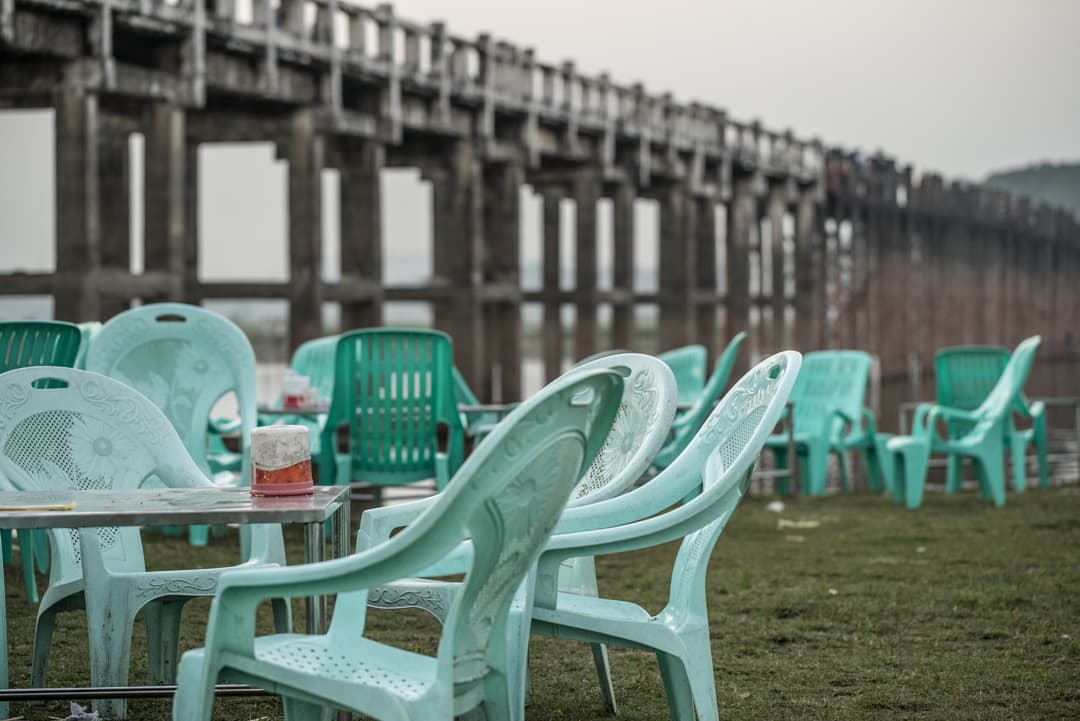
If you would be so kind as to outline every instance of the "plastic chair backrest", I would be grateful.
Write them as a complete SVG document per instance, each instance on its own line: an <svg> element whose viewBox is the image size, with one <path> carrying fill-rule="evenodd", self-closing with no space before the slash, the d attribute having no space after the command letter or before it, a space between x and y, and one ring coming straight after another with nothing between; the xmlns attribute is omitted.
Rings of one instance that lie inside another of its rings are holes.
<svg viewBox="0 0 1080 721"><path fill-rule="evenodd" d="M1030 373L1036 352L1041 342L1041 336L1032 336L1022 341L1013 352L998 381L982 403L972 413L995 421L1004 417L1020 396L1024 385Z"/></svg>
<svg viewBox="0 0 1080 721"><path fill-rule="evenodd" d="M985 400L999 379L1010 358L1010 352L1006 348L994 346L957 346L940 349L935 355L936 396L938 405L965 410L974 410Z"/></svg>
<svg viewBox="0 0 1080 721"><path fill-rule="evenodd" d="M311 387L321 398L329 400L333 396L335 352L339 336L335 335L315 339L304 342L295 350L290 361L290 368L298 374L309 378Z"/></svg>
<svg viewBox="0 0 1080 721"><path fill-rule="evenodd" d="M454 384L454 392L456 403L464 405L479 405L479 400L459 370L455 365L452 369L452 373Z"/></svg>
<svg viewBox="0 0 1080 721"><path fill-rule="evenodd" d="M801 434L805 432L814 435L828 433L831 440L840 439L846 424L844 420L834 415L832 411L840 411L857 424L863 412L865 395L871 364L871 356L866 352L854 350L827 350L811 352L805 355L791 398L794 403L794 421L796 431Z"/></svg>
<svg viewBox="0 0 1080 721"><path fill-rule="evenodd" d="M691 404L702 394L706 381L707 350L704 345L696 344L677 348L661 353L657 357L668 365L673 371L677 384L680 404Z"/></svg>
<svg viewBox="0 0 1080 721"><path fill-rule="evenodd" d="M211 474L207 458L207 425L212 408L221 397L232 390L236 396L241 422L241 446L246 449L256 421L255 356L251 344L241 329L225 317L197 306L174 303L162 303L144 306L121 313L105 323L95 336L86 357L87 369L119 380L142 393L161 409L172 423L188 451L205 474ZM241 481L245 485L250 482L249 455L245 452Z"/></svg>
<svg viewBox="0 0 1080 721"><path fill-rule="evenodd" d="M376 484L406 483L434 477L439 425L445 425L448 436L449 474L453 474L463 458L464 430L454 397L452 347L450 337L439 331L379 328L351 331L340 335L336 350L334 392L323 440L324 447L333 449L338 426L348 425L352 474L355 479Z"/></svg>
<svg viewBox="0 0 1080 721"><path fill-rule="evenodd" d="M74 365L79 354L81 342L81 333L79 327L73 324L59 321L9 321L0 323L0 372L26 367L46 365L69 367Z"/></svg>
<svg viewBox="0 0 1080 721"><path fill-rule="evenodd" d="M489 665L502 665L503 643L489 643L504 631L505 610L554 527L571 490L600 447L617 412L623 380L611 370L589 370L566 373L510 413L466 461L435 503L390 542L408 546L424 560L411 559L410 567L428 566L468 537L474 541L474 560L445 624L438 651L440 666L455 683L455 695L461 696L483 681Z"/></svg>
<svg viewBox="0 0 1080 721"><path fill-rule="evenodd" d="M19 490L71 489L76 490L135 489L153 477L172 487L196 487L212 485L186 451L169 420L151 401L121 382L87 371L55 367L37 367L11 371L0 375L0 472ZM144 571L138 528L99 528L104 555L117 570ZM54 582L81 579L79 532L61 529L53 532L51 574ZM66 536L70 543L56 542Z"/></svg>
<svg viewBox="0 0 1080 721"><path fill-rule="evenodd" d="M665 441L676 410L678 391L675 377L668 364L653 356L625 352L600 357L577 366L575 370L608 369L616 371L625 380L618 413L600 451L572 493L568 507L594 502L620 494L632 486L647 471L652 460Z"/></svg>

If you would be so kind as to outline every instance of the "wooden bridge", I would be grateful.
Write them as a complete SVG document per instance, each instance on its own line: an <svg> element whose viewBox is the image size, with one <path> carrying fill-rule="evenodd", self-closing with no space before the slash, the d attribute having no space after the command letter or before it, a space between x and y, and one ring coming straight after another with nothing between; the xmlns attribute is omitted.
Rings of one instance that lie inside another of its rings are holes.
<svg viewBox="0 0 1080 721"><path fill-rule="evenodd" d="M923 173L882 154L869 156L731 117L724 110L578 71L573 62L547 63L534 52L487 35L460 38L442 23L420 24L396 16L390 4L371 8L330 0L253 0L251 7L227 0L0 0L0 107L46 107L56 111L56 272L0 274L0 294L53 294L57 318L84 320L108 318L138 299L287 298L290 344L321 334L321 304L340 303L345 328L381 323L383 301L423 301L432 304L435 326L453 334L457 363L484 396L510 399L521 394L522 304L542 305L545 374L556 375L563 354L559 308L575 307L574 358L598 351L598 311L611 307L610 346L635 348L635 307L658 306L660 348L701 341L715 351L737 330L750 329L752 352L846 346L868 349L881 359L882 409L931 392L925 384L936 347L961 343L1012 343L1035 332L1044 335L1043 358L1076 359L1080 228L1066 212ZM288 166L288 282L209 283L198 280L198 144L271 140ZM393 165L419 168L433 191L433 278L421 287L388 287L382 279L382 247L379 171ZM659 290L645 293L634 287L634 205L642 197L659 203ZM522 288L519 228L521 186L528 183L543 199L543 287ZM145 136L145 273L130 272L129 135ZM340 281L321 281L321 170L340 171ZM575 204L574 288L560 288L559 203L567 198ZM598 199L610 198L614 246L611 284L598 285Z"/></svg>

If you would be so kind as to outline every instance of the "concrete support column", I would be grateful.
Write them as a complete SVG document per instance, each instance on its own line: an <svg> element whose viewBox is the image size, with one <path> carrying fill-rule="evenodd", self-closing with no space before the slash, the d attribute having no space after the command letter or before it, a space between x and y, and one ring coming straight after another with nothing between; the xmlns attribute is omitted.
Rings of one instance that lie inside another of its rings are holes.
<svg viewBox="0 0 1080 721"><path fill-rule="evenodd" d="M543 289L547 298L543 304L542 355L545 379L550 382L560 374L562 359L562 333L560 312L561 304L553 298L560 290L561 249L560 242L560 205L564 193L556 186L548 186L542 192L542 244L543 266Z"/></svg>
<svg viewBox="0 0 1080 721"><path fill-rule="evenodd" d="M54 315L56 319L71 321L101 320L101 307L97 293L101 260L100 193L98 163L98 142L99 122L97 97L77 87L64 86L58 92L55 102L56 272Z"/></svg>
<svg viewBox="0 0 1080 721"><path fill-rule="evenodd" d="M634 329L634 305L633 301L634 285L634 203L636 195L634 183L624 181L616 184L612 195L613 215L613 288L622 296L614 305L612 316L612 348L629 349L633 343Z"/></svg>
<svg viewBox="0 0 1080 721"><path fill-rule="evenodd" d="M194 276L188 277L185 261L185 243L190 236L186 233L185 224L187 218L185 120L184 111L178 107L160 102L147 110L144 120L145 156L144 169L144 264L146 270L166 273L169 280L161 294L169 300L184 300L186 288L196 280Z"/></svg>
<svg viewBox="0 0 1080 721"><path fill-rule="evenodd" d="M665 351L694 341L694 318L692 301L696 239L694 235L693 211L686 187L680 184L672 184L656 194L660 203L659 256L659 292L660 298L658 340L660 350Z"/></svg>
<svg viewBox="0 0 1080 721"><path fill-rule="evenodd" d="M361 144L341 148L342 161L340 170L339 205L341 248L341 286L350 289L349 299L342 301L341 308L343 330L378 326L382 324L383 286L383 260L381 170L385 162L385 148L380 142L368 141Z"/></svg>
<svg viewBox="0 0 1080 721"><path fill-rule="evenodd" d="M520 231L520 193L524 180L524 169L519 162L509 161L488 165L484 170L484 227L488 261L489 279L494 282L498 290L498 298L487 304L485 310L487 321L486 367L493 370L498 369L498 382L494 384L493 398L497 403L521 400L521 342Z"/></svg>
<svg viewBox="0 0 1080 721"><path fill-rule="evenodd" d="M597 303L596 299L597 283L597 202L601 194L601 183L598 171L590 166L574 172L572 187L576 210L576 229L575 236L576 258L576 286L577 306L575 328L574 361L579 360L597 352Z"/></svg>
<svg viewBox="0 0 1080 721"><path fill-rule="evenodd" d="M451 335L454 345L455 363L481 401L491 400L490 375L484 364L484 326L480 291L483 280L483 242L482 167L471 142L458 141L440 164L427 171L433 186L433 240L435 285L448 288L450 297L448 301L435 304L434 315L435 327Z"/></svg>
<svg viewBox="0 0 1080 721"><path fill-rule="evenodd" d="M288 199L289 209L288 232L290 273L289 286L289 349L294 349L303 342L322 335L321 310L322 293L321 282L321 175L324 151L323 140L315 131L314 114L313 110L299 110L291 117L288 151Z"/></svg>
<svg viewBox="0 0 1080 721"><path fill-rule="evenodd" d="M102 269L107 271L111 279L116 279L130 274L131 213L130 200L130 162L129 137L126 131L106 125L100 129L96 140L98 148L98 180L100 211L100 252ZM129 308L130 304L126 288L114 286L114 280L98 285L101 320L105 320Z"/></svg>
<svg viewBox="0 0 1080 721"><path fill-rule="evenodd" d="M718 341L716 329L717 307L715 299L717 292L716 257L716 207L714 199L710 196L697 198L693 201L695 210L694 215L696 260L688 277L695 279L696 294L691 297L694 322L693 336L697 342L704 344L708 350L710 358L714 358L723 349ZM708 302L701 302L700 298L706 298Z"/></svg>

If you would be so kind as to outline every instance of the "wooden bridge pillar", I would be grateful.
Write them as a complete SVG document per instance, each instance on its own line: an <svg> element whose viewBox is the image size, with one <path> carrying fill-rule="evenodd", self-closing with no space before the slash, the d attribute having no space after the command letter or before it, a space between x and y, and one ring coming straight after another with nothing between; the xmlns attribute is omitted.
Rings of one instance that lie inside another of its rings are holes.
<svg viewBox="0 0 1080 721"><path fill-rule="evenodd" d="M199 262L199 143L189 137L183 145L183 200L184 206L181 250L184 284L183 297L185 302L193 304L201 303L202 296L199 286L198 266Z"/></svg>
<svg viewBox="0 0 1080 721"><path fill-rule="evenodd" d="M759 218L758 201L761 178L752 174L732 179L732 195L727 215L726 254L726 315L724 336L729 339L742 330L749 331L750 299L749 280L750 276L749 257L751 238ZM748 353L743 352L736 365L736 373L743 372L748 366Z"/></svg>
<svg viewBox="0 0 1080 721"><path fill-rule="evenodd" d="M825 240L822 226L823 215L819 188L812 186L801 189L797 202L795 222L795 323L794 344L797 349L803 352L824 348L823 319L826 311L825 284Z"/></svg>
<svg viewBox="0 0 1080 721"><path fill-rule="evenodd" d="M385 148L381 142L365 141L358 144L344 142L338 150L341 158L339 195L341 274L341 307L342 327L348 329L380 326L383 318L383 254L381 172L385 162Z"/></svg>
<svg viewBox="0 0 1080 721"><path fill-rule="evenodd" d="M289 299L289 345L292 350L303 342L322 335L321 308L322 295L321 282L321 213L322 209L321 186L321 173L323 166L323 138L316 133L313 110L298 110L291 117L287 156L288 164L288 191Z"/></svg>
<svg viewBox="0 0 1080 721"><path fill-rule="evenodd" d="M785 255L784 221L787 213L790 190L786 182L771 184L767 200L767 216L769 220L770 238L762 238L762 256L764 256L765 245L769 243L771 260L769 313L771 322L766 324L762 313L763 338L766 338L762 349L765 353L770 354L791 346L786 337Z"/></svg>
<svg viewBox="0 0 1080 721"><path fill-rule="evenodd" d="M483 402L491 399L490 371L484 366L484 329L481 291L483 280L483 239L482 168L472 143L463 140L454 143L450 151L426 172L432 181L433 197L433 265L435 285L447 291L448 301L435 303L434 314L435 327L450 334L453 339L455 364Z"/></svg>
<svg viewBox="0 0 1080 721"><path fill-rule="evenodd" d="M575 237L576 258L575 279L576 311L574 353L575 361L596 353L598 328L597 319L597 203L602 191L601 181L598 170L588 166L577 169L573 174L572 190L576 208Z"/></svg>
<svg viewBox="0 0 1080 721"><path fill-rule="evenodd" d="M666 351L694 341L694 317L692 301L695 284L696 239L687 188L682 183L673 183L658 191L659 209L659 315L658 342L660 351Z"/></svg>
<svg viewBox="0 0 1080 721"><path fill-rule="evenodd" d="M544 378L549 382L560 374L563 354L562 350L561 305L556 298L560 291L561 247L560 242L560 205L563 195L562 190L557 186L552 185L544 188L542 192L542 224L543 288L546 297L543 306L542 335L542 346L541 353L544 366Z"/></svg>
<svg viewBox="0 0 1080 721"><path fill-rule="evenodd" d="M693 199L696 259L691 263L687 278L694 286L691 298L692 337L707 348L709 358L714 359L723 347L717 342L717 328L716 209L715 198L710 194Z"/></svg>
<svg viewBox="0 0 1080 721"><path fill-rule="evenodd" d="M161 290L166 299L178 301L185 300L185 288L198 281L193 272L188 278L185 257L187 210L185 118L184 111L175 105L156 103L147 109L143 122L144 138L144 265L147 272L163 272L168 278L167 286Z"/></svg>
<svg viewBox="0 0 1080 721"><path fill-rule="evenodd" d="M98 288L101 260L100 196L98 148L99 120L98 97L72 84L61 87L55 99L56 264L54 318L73 322L99 320L101 316Z"/></svg>
<svg viewBox="0 0 1080 721"><path fill-rule="evenodd" d="M509 161L487 164L484 169L484 231L489 281L493 283L496 297L488 299L485 305L486 344L485 367L490 372L498 368L497 382L493 383L493 400L497 402L517 401L521 399L521 299L520 276L520 193L524 180L524 169L518 161Z"/></svg>
<svg viewBox="0 0 1080 721"><path fill-rule="evenodd" d="M627 180L622 180L614 185L612 192L613 228L613 287L618 296L614 304L612 314L611 344L614 349L629 349L633 342L635 321L633 298L634 286L634 271L635 233L634 220L636 189L633 183Z"/></svg>
<svg viewBox="0 0 1080 721"><path fill-rule="evenodd" d="M98 165L97 169L100 207L100 253L102 270L107 272L109 278L98 286L100 320L105 320L129 308L128 289L122 286L121 279L130 275L131 245L130 168L129 135L124 129L113 126L106 121L102 125L96 140L98 147Z"/></svg>

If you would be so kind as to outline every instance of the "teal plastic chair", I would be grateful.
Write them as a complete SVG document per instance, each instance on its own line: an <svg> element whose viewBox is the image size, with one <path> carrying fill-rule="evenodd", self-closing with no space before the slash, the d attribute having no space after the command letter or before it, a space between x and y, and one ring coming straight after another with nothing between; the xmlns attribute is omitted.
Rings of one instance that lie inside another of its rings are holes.
<svg viewBox="0 0 1080 721"><path fill-rule="evenodd" d="M963 410L973 410L980 406L995 386L1010 358L1009 349L993 346L957 346L940 349L935 356L936 397L938 405ZM1025 455L1028 444L1034 446L1038 464L1040 487L1047 488L1049 483L1045 410L1041 402L1029 403L1022 393L1018 396L1006 423L1006 441L1012 454L1014 486L1020 491L1026 487ZM962 457L951 453L948 458L946 487L948 492L954 492L960 488L962 481ZM971 424L958 420L948 421L949 437L959 437L971 430ZM1014 415L1031 422L1027 429L1017 428Z"/></svg>
<svg viewBox="0 0 1080 721"><path fill-rule="evenodd" d="M73 367L80 369L85 369L85 359L86 353L93 338L101 327L103 323L96 321L77 323L81 336L81 340L78 355Z"/></svg>
<svg viewBox="0 0 1080 721"><path fill-rule="evenodd" d="M670 366L675 375L679 390L679 405L691 405L700 397L704 389L706 380L707 350L704 345L696 344L676 348L662 353L657 356Z"/></svg>
<svg viewBox="0 0 1080 721"><path fill-rule="evenodd" d="M510 716L510 658L506 625L511 601L544 544L581 473L592 461L616 413L622 382L613 371L595 370L563 376L514 410L466 461L443 492L406 528L387 542L343 559L265 572L239 571L222 575L208 623L205 648L187 652L182 659L173 710L174 721L209 721L216 681L237 681L282 694L287 721L326 719L338 709L388 721L450 719L476 710L493 720ZM459 595L449 609L436 657L392 647L364 637L368 589L411 575L437 561L468 537L474 539L475 554ZM255 638L255 610L266 597L338 593L330 629L325 635L277 635Z"/></svg>
<svg viewBox="0 0 1080 721"><path fill-rule="evenodd" d="M483 440L500 420L502 414L491 411L461 411L460 415L466 437L471 438L475 444ZM460 406L476 406L481 404L479 400L458 369L455 365L452 369L455 401Z"/></svg>
<svg viewBox="0 0 1080 721"><path fill-rule="evenodd" d="M618 496L632 488L649 468L651 460L664 442L673 419L677 402L677 389L674 376L666 364L652 356L626 352L602 356L578 366L571 372L608 369L625 379L618 413L595 459L579 480L567 505L567 511ZM436 580L432 578L465 573L471 562L471 549L466 545L414 578L371 589L368 604L378 608L414 607L427 611L443 622L461 587L459 583ZM357 548L364 550L385 542L394 530L407 526L435 501L430 499L369 510L362 516ZM560 568L560 589L595 596L597 589L595 569L591 557L570 560ZM603 644L594 644L592 650L606 705L613 712L616 707L607 652Z"/></svg>
<svg viewBox="0 0 1080 721"><path fill-rule="evenodd" d="M437 331L382 328L351 331L340 335L335 352L335 377L329 414L323 430L318 459L319 482L323 484L359 482L376 486L399 485L434 478L438 489L443 489L462 461L464 453L464 431L454 398L452 344L448 335ZM347 427L348 447L343 453L338 449L338 430ZM440 434L445 434L445 443L440 443Z"/></svg>
<svg viewBox="0 0 1080 721"><path fill-rule="evenodd" d="M825 494L829 453L835 453L838 459L843 490L849 491L849 475L847 465L847 452L857 450L863 453L871 491L881 491L884 485L881 460L878 451L875 420L872 411L863 405L871 364L871 356L860 350L828 350L809 353L804 356L798 381L792 393L795 450L799 457L802 487L807 495L818 496ZM766 447L775 454L778 468L788 469L788 434L776 434L769 438ZM779 493L788 494L789 487L787 479L776 479Z"/></svg>
<svg viewBox="0 0 1080 721"><path fill-rule="evenodd" d="M532 632L560 638L651 651L656 655L672 718L684 721L716 721L718 715L706 600L706 576L712 549L746 489L754 465L771 430L781 417L800 368L800 354L790 350L765 359L741 378L723 398L682 454L650 482L614 499L567 511L539 560L531 610ZM557 586L559 567L568 559L633 551L681 539L671 576L668 603L655 615L630 601L569 592ZM698 487L702 491L680 505L678 500L692 495Z"/></svg>
<svg viewBox="0 0 1080 721"><path fill-rule="evenodd" d="M45 365L68 367L75 365L82 352L82 333L79 326L59 321L13 321L0 323L0 373L20 368ZM41 573L47 572L49 567L47 534L40 531L24 530L19 533L20 558L27 597L31 603L37 603L39 599L35 575L35 565ZM0 547L5 565L13 562L11 530L0 530ZM11 487L0 473L0 486Z"/></svg>
<svg viewBox="0 0 1080 721"><path fill-rule="evenodd" d="M86 357L87 369L116 379L139 391L157 405L170 420L194 460L203 473L220 483L245 486L250 484L251 474L248 452L250 434L256 423L255 354L244 332L224 316L196 306L176 303L148 304L122 313L105 323L95 336ZM212 465L208 448L208 425L213 405L231 390L236 396L240 418L241 459L239 476L221 472L222 465ZM207 526L192 526L188 534L193 545L206 545L208 537Z"/></svg>
<svg viewBox="0 0 1080 721"><path fill-rule="evenodd" d="M168 487L207 487L213 485L194 462L166 416L149 400L121 382L86 371L43 366L0 374L0 398L8 399L0 416L0 471L20 490L78 489L137 489L153 480ZM168 683L174 681L182 605L193 597L213 595L222 569L177 570L146 572L138 528L104 528L89 532L66 529L49 529L52 553L49 584L38 610L31 677L33 687L44 687L57 613L86 608L92 686L126 686L130 657L130 639L136 614L143 610L147 630L150 677L155 682ZM286 563L281 533L278 525L250 526L252 542L249 565ZM95 708L109 716L123 718L127 709L124 700L98 702ZM288 629L288 606L278 599L273 605L278 628Z"/></svg>
<svg viewBox="0 0 1080 721"><path fill-rule="evenodd" d="M912 509L921 506L930 453L943 453L960 458L967 457L973 461L983 498L1001 507L1005 502L1005 473L1003 457L1005 453L1009 418L1030 372L1041 337L1033 336L1020 343L1014 351L993 388L977 408L967 410L932 404L922 404L914 411L912 436L893 437L887 441L886 448L890 457L893 492L897 501ZM1020 479L1015 488L1022 490L1022 472L1013 480ZM953 437L953 430L958 430L960 434ZM940 434L942 424L946 435Z"/></svg>
<svg viewBox="0 0 1080 721"><path fill-rule="evenodd" d="M693 405L686 411L678 415L672 426L668 441L653 460L654 469L664 469L679 456L695 436L721 396L729 380L742 344L746 337L746 332L740 332L734 336L718 359L708 382L701 391L693 400ZM680 403L683 396L683 385L680 384Z"/></svg>

